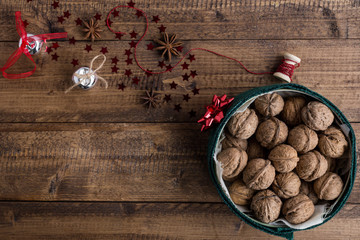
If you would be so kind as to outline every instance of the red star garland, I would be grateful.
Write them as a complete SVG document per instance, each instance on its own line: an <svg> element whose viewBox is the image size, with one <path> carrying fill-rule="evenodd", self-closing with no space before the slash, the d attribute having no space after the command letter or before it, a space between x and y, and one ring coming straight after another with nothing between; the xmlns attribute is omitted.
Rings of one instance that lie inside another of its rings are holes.
<svg viewBox="0 0 360 240"><path fill-rule="evenodd" d="M166 66L166 69L170 71L168 72L172 72L172 68L173 68L171 64L170 64Z"/></svg>
<svg viewBox="0 0 360 240"><path fill-rule="evenodd" d="M58 17L58 22L62 24L63 24L63 23L65 20L63 16L59 16L61 17Z"/></svg>
<svg viewBox="0 0 360 240"><path fill-rule="evenodd" d="M183 76L182 74L183 80L184 81L189 81L189 77L190 77L186 72Z"/></svg>
<svg viewBox="0 0 360 240"><path fill-rule="evenodd" d="M69 44L71 44L75 45L76 41L74 37L73 37L69 39Z"/></svg>
<svg viewBox="0 0 360 240"><path fill-rule="evenodd" d="M196 116L196 112L193 110L192 109L189 113L190 117L191 118Z"/></svg>
<svg viewBox="0 0 360 240"><path fill-rule="evenodd" d="M174 110L178 112L180 112L180 111L182 108L180 104L175 104L174 106Z"/></svg>
<svg viewBox="0 0 360 240"><path fill-rule="evenodd" d="M153 76L152 75L150 68L149 70L148 68L146 73L145 73L147 77Z"/></svg>
<svg viewBox="0 0 360 240"><path fill-rule="evenodd" d="M183 95L183 101L189 102L187 101L190 99L192 98L188 95L190 94L185 94L187 95Z"/></svg>
<svg viewBox="0 0 360 240"><path fill-rule="evenodd" d="M58 8L59 6L59 1L55 1L51 4L54 9Z"/></svg>
<svg viewBox="0 0 360 240"><path fill-rule="evenodd" d="M97 14L93 17L97 20L100 20L102 15L98 13L95 13Z"/></svg>
<svg viewBox="0 0 360 240"><path fill-rule="evenodd" d="M165 67L166 65L163 59L161 62L160 60L158 66L161 68Z"/></svg>
<svg viewBox="0 0 360 240"><path fill-rule="evenodd" d="M71 63L73 66L74 67L78 65L79 65L78 60L77 59L73 59Z"/></svg>
<svg viewBox="0 0 360 240"><path fill-rule="evenodd" d="M171 89L176 89L176 88L178 84L177 84L173 81L170 85Z"/></svg>
<svg viewBox="0 0 360 240"><path fill-rule="evenodd" d="M132 60L134 59L131 58L129 58L124 61L128 64L126 65L130 65L133 64Z"/></svg>
<svg viewBox="0 0 360 240"><path fill-rule="evenodd" d="M223 112L225 108L226 107L232 102L234 98L227 99L226 97L228 96L224 95L221 97L214 95L212 101L211 105L208 105L206 108L207 110L203 117L199 120L198 119L198 123L201 123L202 125L201 131L208 129L212 124L213 122L218 123L224 118L224 114Z"/></svg>
<svg viewBox="0 0 360 240"><path fill-rule="evenodd" d="M127 87L122 83L120 84L118 84L118 89L124 91L124 89Z"/></svg>
<svg viewBox="0 0 360 240"><path fill-rule="evenodd" d="M127 51L126 49L124 55L128 56L128 57L132 54L131 49L128 49Z"/></svg>
<svg viewBox="0 0 360 240"><path fill-rule="evenodd" d="M180 52L182 52L182 51L184 47L183 46L180 46L176 47L176 50Z"/></svg>
<svg viewBox="0 0 360 240"><path fill-rule="evenodd" d="M58 42L56 42L52 44L52 48L57 49L59 46Z"/></svg>
<svg viewBox="0 0 360 240"><path fill-rule="evenodd" d="M136 44L136 42L135 41L131 41L129 44L131 48L135 48Z"/></svg>
<svg viewBox="0 0 360 240"><path fill-rule="evenodd" d="M196 60L195 57L195 55L193 55L189 54L188 58L190 61L191 62L195 60Z"/></svg>
<svg viewBox="0 0 360 240"><path fill-rule="evenodd" d="M170 100L171 102L171 95L169 94L170 95L165 94L164 101L166 101L168 103Z"/></svg>
<svg viewBox="0 0 360 240"><path fill-rule="evenodd" d="M46 52L49 54L52 52L52 48L51 47L47 47L45 51Z"/></svg>
<svg viewBox="0 0 360 240"><path fill-rule="evenodd" d="M131 1L127 3L129 7L134 7L135 5L135 3L131 0L129 0Z"/></svg>
<svg viewBox="0 0 360 240"><path fill-rule="evenodd" d="M91 50L92 52L92 46L87 44L86 45L86 46L84 50L85 50L89 53Z"/></svg>
<svg viewBox="0 0 360 240"><path fill-rule="evenodd" d="M120 33L115 33L115 38L116 38L120 40L121 40L122 36L124 36L124 34Z"/></svg>
<svg viewBox="0 0 360 240"><path fill-rule="evenodd" d="M143 16L143 13L140 11L138 9L135 15L139 18Z"/></svg>
<svg viewBox="0 0 360 240"><path fill-rule="evenodd" d="M195 95L199 94L199 90L201 90L195 87L192 91L194 95Z"/></svg>
<svg viewBox="0 0 360 240"><path fill-rule="evenodd" d="M148 44L147 45L147 50L153 50L154 46L151 42Z"/></svg>
<svg viewBox="0 0 360 240"><path fill-rule="evenodd" d="M33 0L27 0L27 3L31 2Z"/></svg>
<svg viewBox="0 0 360 240"><path fill-rule="evenodd" d="M160 30L160 34L161 33L165 32L166 28L166 27L162 25L159 27L157 28Z"/></svg>
<svg viewBox="0 0 360 240"><path fill-rule="evenodd" d="M158 15L157 16L153 16L153 17L152 21L156 23L159 23L157 22L161 20L160 19Z"/></svg>
<svg viewBox="0 0 360 240"><path fill-rule="evenodd" d="M124 75L128 76L129 78L131 74L132 76L132 72L131 69L126 69L124 73Z"/></svg>
<svg viewBox="0 0 360 240"><path fill-rule="evenodd" d="M197 76L196 70L192 71L191 71L190 75L192 78L196 78L194 77Z"/></svg>
<svg viewBox="0 0 360 240"><path fill-rule="evenodd" d="M102 53L105 55L107 53L108 53L107 47L102 47L100 51Z"/></svg>
<svg viewBox="0 0 360 240"><path fill-rule="evenodd" d="M119 61L116 56L113 58L111 58L112 62L112 63L116 65Z"/></svg>
<svg viewBox="0 0 360 240"><path fill-rule="evenodd" d="M57 61L59 56L55 53L55 54L52 55L52 60L53 60Z"/></svg>
<svg viewBox="0 0 360 240"><path fill-rule="evenodd" d="M140 80L138 77L134 77L132 80L134 85L135 83L137 86Z"/></svg>
<svg viewBox="0 0 360 240"><path fill-rule="evenodd" d="M81 26L83 22L82 21L80 18L77 18L75 21L77 26L80 25Z"/></svg>
<svg viewBox="0 0 360 240"><path fill-rule="evenodd" d="M131 37L132 38L136 39L136 38L138 34L139 33L136 33L133 29L133 31L129 33Z"/></svg>
<svg viewBox="0 0 360 240"><path fill-rule="evenodd" d="M67 18L69 18L71 14L70 13L68 9L66 12L62 12L64 13L64 17Z"/></svg>
<svg viewBox="0 0 360 240"><path fill-rule="evenodd" d="M188 64L185 62L181 65L183 70L188 69L189 65L190 64Z"/></svg>
<svg viewBox="0 0 360 240"><path fill-rule="evenodd" d="M119 68L115 65L115 66L112 67L112 73L118 73Z"/></svg>
<svg viewBox="0 0 360 240"><path fill-rule="evenodd" d="M118 16L119 16L119 11L118 11L115 9L112 13L114 18Z"/></svg>

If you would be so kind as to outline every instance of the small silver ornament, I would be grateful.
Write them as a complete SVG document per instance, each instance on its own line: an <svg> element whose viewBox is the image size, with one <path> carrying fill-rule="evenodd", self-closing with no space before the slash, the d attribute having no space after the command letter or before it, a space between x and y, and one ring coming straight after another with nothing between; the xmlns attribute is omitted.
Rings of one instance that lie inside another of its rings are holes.
<svg viewBox="0 0 360 240"><path fill-rule="evenodd" d="M44 41L40 39L37 39L35 40L28 43L30 44L26 45L26 48L31 55L33 55L39 52L41 49L43 45ZM22 38L20 38L19 43L19 48L22 44ZM35 35L32 34L27 34L27 37L31 37Z"/></svg>
<svg viewBox="0 0 360 240"><path fill-rule="evenodd" d="M81 67L73 74L72 79L75 84L78 84L78 86L84 89L89 89L95 86L96 83L98 78L96 74L88 74L90 69L87 67ZM78 76L84 76L83 78L79 78ZM80 82L82 83L79 83Z"/></svg>

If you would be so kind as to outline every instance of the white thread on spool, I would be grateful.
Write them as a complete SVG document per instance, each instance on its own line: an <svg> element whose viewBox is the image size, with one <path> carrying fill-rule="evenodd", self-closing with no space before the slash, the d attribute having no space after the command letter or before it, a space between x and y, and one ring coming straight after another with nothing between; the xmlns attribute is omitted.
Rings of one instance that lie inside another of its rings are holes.
<svg viewBox="0 0 360 240"><path fill-rule="evenodd" d="M294 55L287 52L285 53L284 54L284 62L288 64L293 65L295 67L296 65L300 64L301 60L300 58ZM287 75L281 72L276 71L273 75L274 76L282 80L286 81L290 83L292 81L290 77L290 76Z"/></svg>

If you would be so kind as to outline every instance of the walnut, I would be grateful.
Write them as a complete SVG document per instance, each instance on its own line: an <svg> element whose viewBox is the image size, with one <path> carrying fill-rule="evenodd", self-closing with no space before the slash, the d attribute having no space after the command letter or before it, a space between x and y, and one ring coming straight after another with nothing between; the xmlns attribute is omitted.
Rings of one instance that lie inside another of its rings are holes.
<svg viewBox="0 0 360 240"><path fill-rule="evenodd" d="M256 218L262 222L267 223L273 222L274 221L279 217L281 209L282 203L281 199L273 192L270 190L265 190L258 192L253 198L250 206L251 210L253 210L254 213Z"/></svg>
<svg viewBox="0 0 360 240"><path fill-rule="evenodd" d="M247 139L252 136L255 132L258 125L258 118L254 110L252 109L247 108L244 112L240 112L233 115L229 121L227 125L227 128L230 133L231 134L236 137L239 138L243 139Z"/></svg>
<svg viewBox="0 0 360 240"><path fill-rule="evenodd" d="M268 188L272 183L275 177L275 168L272 166L270 161L265 159L257 158L258 159L254 159L250 160L244 170L243 175L243 180L247 187L248 187L255 190L263 190Z"/></svg>
<svg viewBox="0 0 360 240"><path fill-rule="evenodd" d="M273 183L272 182L272 187L275 193L281 198L287 199L288 198L293 197L299 194L301 182L299 177L293 172L289 172L287 173L283 173L277 174Z"/></svg>
<svg viewBox="0 0 360 240"><path fill-rule="evenodd" d="M314 205L318 202L318 198L313 188L313 184L305 181L301 181L300 192L302 194L304 194L308 196L312 201Z"/></svg>
<svg viewBox="0 0 360 240"><path fill-rule="evenodd" d="M288 125L293 126L300 124L302 122L301 117L301 109L305 106L306 102L305 98L301 97L290 97L286 98L283 111L281 113L281 117L284 122Z"/></svg>
<svg viewBox="0 0 360 240"><path fill-rule="evenodd" d="M249 161L250 160L256 158L265 158L266 156L265 150L257 141L255 137L251 137L248 142L247 152Z"/></svg>
<svg viewBox="0 0 360 240"><path fill-rule="evenodd" d="M325 157L325 158L327 161L328 165L327 172L336 172L337 167L337 163L336 159L328 157Z"/></svg>
<svg viewBox="0 0 360 240"><path fill-rule="evenodd" d="M322 133L319 138L319 146L320 152L326 156L334 158L338 158L342 156L347 148L348 147L348 143L342 131L334 127L330 127Z"/></svg>
<svg viewBox="0 0 360 240"><path fill-rule="evenodd" d="M245 167L247 163L247 155L245 151L239 150L235 148L229 148L224 150L217 155L217 159L221 164L223 171L222 175L224 180L228 181L232 181L236 179L240 173Z"/></svg>
<svg viewBox="0 0 360 240"><path fill-rule="evenodd" d="M334 119L334 116L331 110L324 104L317 101L312 101L307 104L301 111L301 117L304 123L310 128L316 131L323 131L327 129L332 123Z"/></svg>
<svg viewBox="0 0 360 240"><path fill-rule="evenodd" d="M288 142L291 146L295 148L300 154L303 154L312 150L317 146L318 142L318 137L315 131L314 131L303 124L297 126L289 131Z"/></svg>
<svg viewBox="0 0 360 240"><path fill-rule="evenodd" d="M328 167L327 162L324 156L319 153L319 152L315 150L300 156L300 159L296 168L296 171L299 177L304 180L308 182L312 181L324 175Z"/></svg>
<svg viewBox="0 0 360 240"><path fill-rule="evenodd" d="M245 151L247 148L248 143L246 139L242 139L234 137L227 133L226 132L225 137L221 143L222 143L222 149L233 148L237 148Z"/></svg>
<svg viewBox="0 0 360 240"><path fill-rule="evenodd" d="M238 179L234 182L233 182L229 188L229 193L231 198L235 204L240 205L248 205L255 192L255 190L253 190L247 187L241 179Z"/></svg>
<svg viewBox="0 0 360 240"><path fill-rule="evenodd" d="M266 94L259 97L255 100L255 107L258 111L258 112L264 116L268 117L269 116L275 116L279 114L283 109L284 105L284 101L282 97L279 94L275 93L269 93L271 94Z"/></svg>
<svg viewBox="0 0 360 240"><path fill-rule="evenodd" d="M333 200L337 198L340 194L342 192L343 186L343 182L340 176L336 174L331 172L327 172L327 173L318 179L314 182L314 190L319 198L319 199L326 200Z"/></svg>
<svg viewBox="0 0 360 240"><path fill-rule="evenodd" d="M300 194L296 196L285 201L282 209L282 213L287 221L293 224L298 224L302 223L306 221L313 215L315 208L313 203L309 197L303 194Z"/></svg>
<svg viewBox="0 0 360 240"><path fill-rule="evenodd" d="M283 173L290 172L296 167L299 160L297 153L295 149L289 145L283 144L281 144L272 149L268 157L272 162L277 172Z"/></svg>
<svg viewBox="0 0 360 240"><path fill-rule="evenodd" d="M256 134L256 138L260 145L266 148L271 149L276 146L284 142L285 142L286 139L288 135L288 129L285 123L281 121L274 117L271 118L261 123L258 128Z"/></svg>

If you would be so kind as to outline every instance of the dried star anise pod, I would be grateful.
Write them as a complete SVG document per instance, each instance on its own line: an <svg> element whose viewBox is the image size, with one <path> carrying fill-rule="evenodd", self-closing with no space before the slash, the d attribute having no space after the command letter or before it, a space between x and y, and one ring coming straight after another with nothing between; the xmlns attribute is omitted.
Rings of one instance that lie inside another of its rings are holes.
<svg viewBox="0 0 360 240"><path fill-rule="evenodd" d="M178 56L181 54L175 49L183 44L181 41L175 42L177 37L177 35L175 34L170 37L172 38L169 38L169 36L165 31L163 35L163 40L155 39L154 42L158 43L160 46L154 49L157 50L162 50L163 52L161 58L162 56L162 59L167 52L169 63L171 60L171 58L172 54L176 56Z"/></svg>
<svg viewBox="0 0 360 240"><path fill-rule="evenodd" d="M87 32L85 39L91 38L92 42L96 39L94 38L101 38L100 32L102 32L102 30L100 29L98 21L95 22L93 18L88 22L88 23L83 21L85 28L82 30L85 32Z"/></svg>
<svg viewBox="0 0 360 240"><path fill-rule="evenodd" d="M160 97L159 94L154 93L152 89L150 92L146 90L146 97L142 97L142 98L145 102L144 101L144 105L148 105L149 110L151 107L156 108L159 104Z"/></svg>

